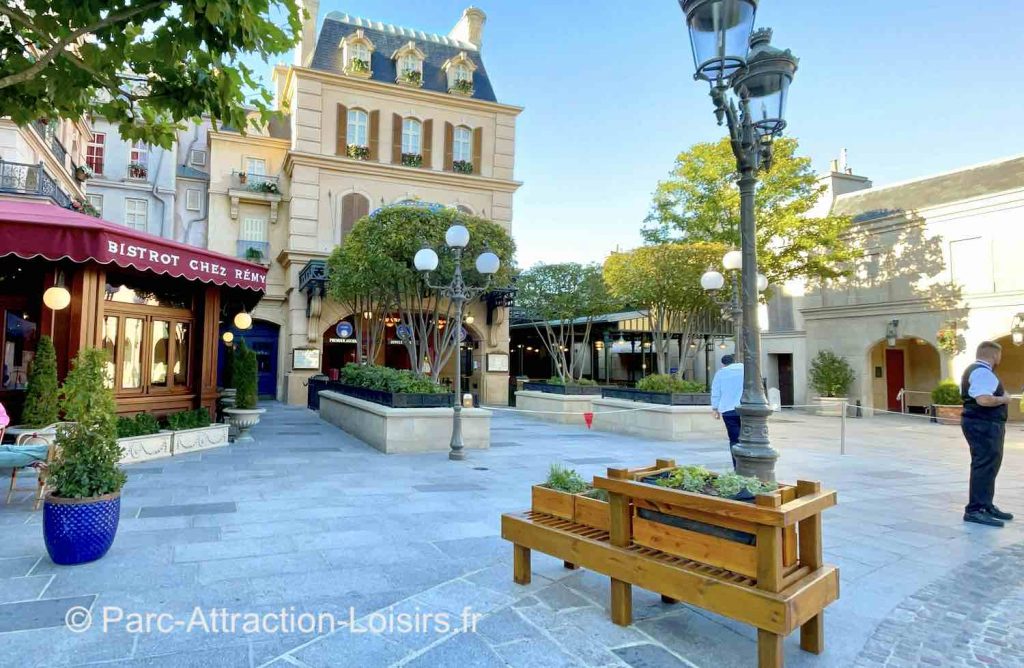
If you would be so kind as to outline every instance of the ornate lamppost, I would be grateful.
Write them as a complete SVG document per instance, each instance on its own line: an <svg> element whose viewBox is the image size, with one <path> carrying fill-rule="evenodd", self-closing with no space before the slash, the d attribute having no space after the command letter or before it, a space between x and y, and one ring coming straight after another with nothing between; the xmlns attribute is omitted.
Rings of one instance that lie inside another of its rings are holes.
<svg viewBox="0 0 1024 668"><path fill-rule="evenodd" d="M462 270L463 251L469 245L470 235L468 230L464 225L454 224L446 231L445 242L454 259L454 276L448 285L435 285L430 283L428 275L438 267L439 257L433 249L426 247L417 252L414 257L414 264L417 270L423 272L426 285L439 292L440 296L447 298L455 305L456 312L454 321L459 326L450 328L449 335L454 337L457 348L455 363L453 425L449 456L451 460L465 460L461 418L462 403L461 390L462 361L461 348L461 324L464 320L463 312L465 303L486 291L492 277L500 268L500 260L497 255L489 250L482 253L476 258L475 265L477 272L486 277L485 285L479 287L469 286L464 282Z"/></svg>
<svg viewBox="0 0 1024 668"><path fill-rule="evenodd" d="M732 148L736 160L740 195L740 231L742 264L740 286L742 319L741 334L744 368L744 389L739 411L742 423L740 442L734 449L738 473L773 481L778 453L770 445L767 420L771 413L761 378L761 342L756 320L758 284L754 198L758 172L771 168L773 141L786 126L784 115L788 89L799 63L792 53L770 46L772 32L768 28L753 32L758 0L679 0L688 28L696 68L695 79L708 81L718 123L727 125Z"/></svg>
<svg viewBox="0 0 1024 668"><path fill-rule="evenodd" d="M721 264L730 278L731 286L731 292L727 298L721 296L721 291L725 284L725 275L712 269L701 276L701 284L704 290L708 292L714 302L721 307L724 315L733 322L735 329L736 355L742 357L743 348L741 326L743 313L742 309L740 285L740 272L742 268L742 252L733 250L726 253ZM759 293L763 293L768 286L767 278L762 274L757 274L757 288Z"/></svg>

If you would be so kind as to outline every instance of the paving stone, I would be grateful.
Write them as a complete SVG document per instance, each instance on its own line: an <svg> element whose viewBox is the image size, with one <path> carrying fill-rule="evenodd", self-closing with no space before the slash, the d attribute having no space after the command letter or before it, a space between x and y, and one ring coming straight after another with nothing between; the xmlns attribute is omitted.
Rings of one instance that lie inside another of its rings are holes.
<svg viewBox="0 0 1024 668"><path fill-rule="evenodd" d="M95 601L96 595L61 598L56 598L8 603L0 605L0 633L58 627L65 627L65 617L70 609L80 607L89 610Z"/></svg>
<svg viewBox="0 0 1024 668"><path fill-rule="evenodd" d="M634 668L689 668L690 664L685 663L662 647L650 644L640 644L613 650L623 661Z"/></svg>
<svg viewBox="0 0 1024 668"><path fill-rule="evenodd" d="M141 507L138 518L169 517L205 515L211 514L234 513L237 509L235 503L231 502L216 503L152 506Z"/></svg>
<svg viewBox="0 0 1024 668"><path fill-rule="evenodd" d="M31 556L22 557L6 558L0 559L0 582L4 578L11 578L24 576L28 575L33 568L39 561L39 557Z"/></svg>
<svg viewBox="0 0 1024 668"><path fill-rule="evenodd" d="M588 601L561 584L555 584L534 592L535 597L550 608L557 611L572 608L585 607L591 605Z"/></svg>
<svg viewBox="0 0 1024 668"><path fill-rule="evenodd" d="M34 576L0 579L0 603L5 603L32 600L39 597L52 579L52 575L39 575Z"/></svg>

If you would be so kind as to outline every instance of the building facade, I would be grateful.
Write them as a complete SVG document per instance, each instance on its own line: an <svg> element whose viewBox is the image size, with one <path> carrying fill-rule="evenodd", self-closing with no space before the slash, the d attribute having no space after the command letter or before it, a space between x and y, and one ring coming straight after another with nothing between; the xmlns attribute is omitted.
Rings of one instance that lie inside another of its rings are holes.
<svg viewBox="0 0 1024 668"><path fill-rule="evenodd" d="M7 118L0 118L0 191L6 199L22 196L30 198L44 197L61 206L70 207L85 202L85 184L88 174L82 169L86 164L86 148L90 135L89 127L84 120L74 121L65 120L37 121L31 125L19 126Z"/></svg>
<svg viewBox="0 0 1024 668"><path fill-rule="evenodd" d="M513 193L522 185L514 180L515 121L522 108L498 102L481 57L484 13L468 8L448 35L437 35L331 12L316 31L317 2L306 2L310 17L304 25L294 66L277 66L274 75L279 108L288 116L284 126L272 125L262 135L213 132L210 136L210 249L244 255L269 263L268 292L253 316L276 334L277 396L293 404L306 401L305 379L316 373L327 372L336 325L354 315L322 294L323 263L359 218L382 206L405 202L439 204L492 220L511 231ZM484 361L489 353L508 353L507 308L477 303L469 307L474 323L466 326L473 350L471 387L485 404L507 402L508 371L486 372ZM293 368L293 350L320 350L324 362L318 370Z"/></svg>

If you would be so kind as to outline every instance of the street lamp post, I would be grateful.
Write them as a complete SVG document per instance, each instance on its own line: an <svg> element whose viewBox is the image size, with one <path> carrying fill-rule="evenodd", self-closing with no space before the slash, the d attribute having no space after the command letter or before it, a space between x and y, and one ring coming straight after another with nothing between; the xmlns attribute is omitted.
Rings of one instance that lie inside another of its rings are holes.
<svg viewBox="0 0 1024 668"><path fill-rule="evenodd" d="M740 275L742 267L742 252L733 250L726 253L721 264L730 278L731 290L727 298L720 296L725 283L725 277L719 271L711 270L701 276L701 286L708 292L715 303L720 306L726 317L732 321L735 328L735 347L736 355L742 358L743 353L742 336L742 327L743 309L740 286ZM757 274L757 291L762 294L768 287L767 278L762 274Z"/></svg>
<svg viewBox="0 0 1024 668"><path fill-rule="evenodd" d="M467 301L483 293L489 285L491 276L497 272L500 266L500 260L497 255L489 250L482 253L476 258L475 265L477 272L486 277L485 285L477 287L467 285L463 279L462 266L463 253L469 242L470 236L467 228L456 223L446 231L445 242L454 259L454 274L452 280L446 285L434 285L429 282L429 273L437 269L439 262L438 255L432 248L426 247L417 252L414 258L414 264L417 270L423 272L426 285L448 299L454 304L456 311L454 322L459 326L450 328L449 335L454 337L457 350L455 358L453 422L449 459L454 460L461 460L465 459L461 420L462 400L461 379L462 369L461 340L461 330L464 319L464 306Z"/></svg>
<svg viewBox="0 0 1024 668"><path fill-rule="evenodd" d="M736 159L740 197L741 280L741 341L744 367L744 390L738 411L742 422L740 442L733 450L739 474L755 475L762 480L774 480L778 454L769 442L768 419L771 413L761 378L761 342L756 320L758 301L758 280L754 199L758 172L769 169L772 161L772 142L786 126L784 115L788 90L799 61L789 52L770 46L771 29L753 30L758 0L678 0L686 18L696 68L695 79L709 82L717 120L728 127L731 146Z"/></svg>

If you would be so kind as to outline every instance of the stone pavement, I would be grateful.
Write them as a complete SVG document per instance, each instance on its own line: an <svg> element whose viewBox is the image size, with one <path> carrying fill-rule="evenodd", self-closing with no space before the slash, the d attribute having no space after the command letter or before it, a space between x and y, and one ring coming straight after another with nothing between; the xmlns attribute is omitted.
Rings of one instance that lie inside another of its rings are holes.
<svg viewBox="0 0 1024 668"><path fill-rule="evenodd" d="M637 466L662 456L724 470L729 454L718 439L661 443L542 423L504 412L495 414L492 449L455 464L441 454L383 456L304 410L273 404L255 433L259 442L130 466L119 533L111 552L99 562L75 567L57 567L46 557L38 514L24 497L0 512L0 666L154 666L691 666L718 668L755 665L754 630L687 606L663 604L657 595L634 588L635 626L620 629L608 621L608 579L586 571L566 571L557 560L535 554L533 584L521 588L511 581L511 547L499 538L499 513L529 507L530 485L544 478L550 462L567 462L588 477L614 465ZM839 491L840 505L825 518L826 559L841 568L842 599L826 613L826 653L818 657L800 652L796 634L785 642L788 666L1020 665L1024 518L1002 530L961 523L968 459L957 429L910 418L850 420L846 456L839 456L837 420L786 413L774 420L773 439L782 452L780 479L811 478ZM211 629L217 607L238 614L327 613L357 623L324 635L306 627L278 632L246 632L241 619L231 633ZM420 632L359 633L404 613L450 613L457 627L465 608L482 615L474 631L440 633L437 623ZM1018 425L1011 432L997 499L1005 509L1024 511L1024 432ZM65 612L74 605L93 612L93 625L79 634L63 626ZM183 624L160 633L155 615ZM147 633L139 613L153 613Z"/></svg>

